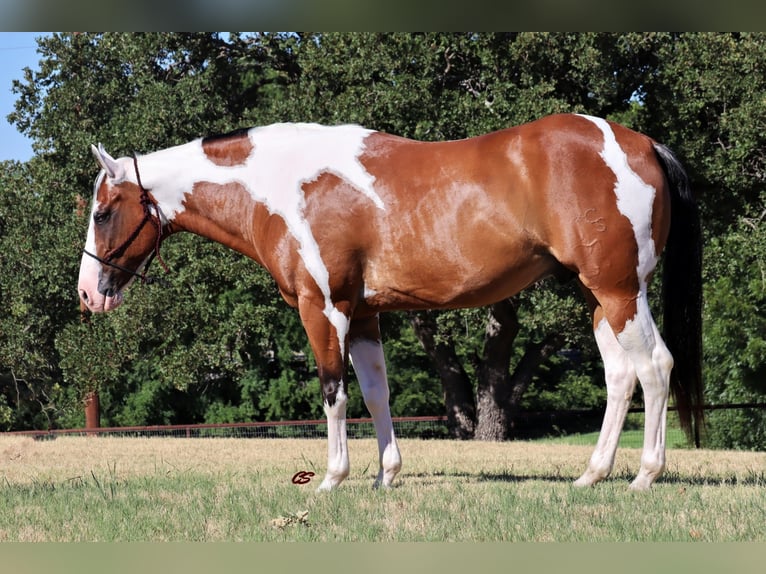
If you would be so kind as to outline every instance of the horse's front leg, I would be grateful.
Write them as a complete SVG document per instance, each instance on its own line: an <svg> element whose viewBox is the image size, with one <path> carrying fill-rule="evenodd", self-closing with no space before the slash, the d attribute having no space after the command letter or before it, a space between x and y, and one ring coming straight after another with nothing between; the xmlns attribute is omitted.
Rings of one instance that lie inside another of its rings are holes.
<svg viewBox="0 0 766 574"><path fill-rule="evenodd" d="M299 312L316 360L327 421L328 449L328 461L326 475L318 490L331 490L336 487L348 476L350 469L347 442L346 417L346 407L348 398L344 381L350 313L339 310L337 305L331 309L327 309L323 300L306 299L299 300Z"/></svg>
<svg viewBox="0 0 766 574"><path fill-rule="evenodd" d="M379 448L379 472L373 486L390 487L395 477L401 469L401 458L394 433L389 404L389 389L387 380L386 367L380 335L378 315L363 319L356 319L352 322L350 332L350 349L351 361L360 384L365 403L373 419Z"/></svg>

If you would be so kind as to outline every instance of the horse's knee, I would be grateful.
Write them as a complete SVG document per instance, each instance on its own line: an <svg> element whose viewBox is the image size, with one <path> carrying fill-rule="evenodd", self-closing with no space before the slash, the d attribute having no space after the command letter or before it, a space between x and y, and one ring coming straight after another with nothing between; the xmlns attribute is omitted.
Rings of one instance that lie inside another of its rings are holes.
<svg viewBox="0 0 766 574"><path fill-rule="evenodd" d="M345 404L345 399L346 399L342 380L331 379L321 380L321 390L325 405L331 408L335 407L339 400Z"/></svg>

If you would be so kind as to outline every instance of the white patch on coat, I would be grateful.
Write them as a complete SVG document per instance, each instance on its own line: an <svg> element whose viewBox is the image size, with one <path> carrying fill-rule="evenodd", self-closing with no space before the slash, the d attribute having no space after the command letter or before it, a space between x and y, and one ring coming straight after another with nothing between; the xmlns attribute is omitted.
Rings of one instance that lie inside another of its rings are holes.
<svg viewBox="0 0 766 574"><path fill-rule="evenodd" d="M289 232L299 244L298 251L307 270L321 291L325 300L324 314L335 328L343 355L349 319L334 306L331 297L328 271L309 223L305 217L305 197L302 186L315 180L323 174L330 173L346 181L381 209L385 209L383 201L374 189L375 177L366 171L359 158L365 148L365 140L373 131L351 125L329 127L312 124L276 124L252 129L247 133L254 148L245 163L232 166L218 166L206 156L200 139L178 146L139 157L139 169L143 185L151 191L167 220L171 221L185 209L184 201L187 194L191 194L196 183L203 182L221 185L236 183L244 187L255 201L264 205L271 214L279 215L284 221ZM127 168L128 179L135 182L134 169ZM132 163L132 159L120 159ZM332 225L332 220L323 224Z"/></svg>
<svg viewBox="0 0 766 574"><path fill-rule="evenodd" d="M367 301L375 297L379 292L374 289L370 288L367 284L364 284L361 291L363 301Z"/></svg>
<svg viewBox="0 0 766 574"><path fill-rule="evenodd" d="M606 164L615 174L616 181L614 190L617 198L618 211L628 218L632 225L638 249L638 265L637 270L642 290L645 289L647 277L656 265L657 255L651 230L652 220L652 208L656 192L655 188L644 181L630 167L627 156L616 140L614 133L605 119L582 115L587 119L594 123L602 132L604 139L604 147L600 154Z"/></svg>

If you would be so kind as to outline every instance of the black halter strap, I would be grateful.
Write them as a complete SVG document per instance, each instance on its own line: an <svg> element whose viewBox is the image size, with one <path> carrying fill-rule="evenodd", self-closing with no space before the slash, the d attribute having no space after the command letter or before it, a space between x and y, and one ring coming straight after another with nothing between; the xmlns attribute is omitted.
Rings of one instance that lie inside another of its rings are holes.
<svg viewBox="0 0 766 574"><path fill-rule="evenodd" d="M84 249L84 253L104 265L112 267L137 278L144 284L165 283L164 279L147 276L147 270L156 256L167 274L169 270L160 253L160 248L163 237L163 226L161 218L161 212L157 203L150 195L148 190L142 184L138 168L137 157L134 153L133 158L137 182L141 192L139 201L144 211L144 216L130 235L117 247L107 252L103 258ZM111 261L122 256L148 222L152 222L157 230L156 242L153 250L143 267L142 271L132 270ZM152 214L152 207L157 214Z"/></svg>
<svg viewBox="0 0 766 574"><path fill-rule="evenodd" d="M140 280L143 284L150 285L156 283L160 284L164 286L168 286L167 282L164 278L145 275L156 254L157 253L153 251L146 263L143 265L143 269L140 273L105 259L101 258L85 249L83 249L83 253L91 257L102 264L119 270L135 277Z"/></svg>

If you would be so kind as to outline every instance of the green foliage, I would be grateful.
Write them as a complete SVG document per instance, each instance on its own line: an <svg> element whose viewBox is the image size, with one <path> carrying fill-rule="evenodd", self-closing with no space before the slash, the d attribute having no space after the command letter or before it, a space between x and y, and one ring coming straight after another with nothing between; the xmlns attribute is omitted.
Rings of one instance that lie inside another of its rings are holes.
<svg viewBox="0 0 766 574"><path fill-rule="evenodd" d="M301 79L291 86L290 97L274 104L283 119L335 123L355 122L384 131L418 139L434 140L466 137L528 121L547 114L564 111L583 111L605 115L626 107L648 70L633 63L649 55L652 45L624 42L618 34L476 33L377 34L342 34L302 35L296 60Z"/></svg>
<svg viewBox="0 0 766 574"><path fill-rule="evenodd" d="M763 402L766 391L766 317L762 311L766 306L766 200L764 193L759 209L754 209L755 217L741 217L729 233L713 238L709 244L705 283L704 333L706 397L711 404ZM735 448L762 449L766 443L766 413L762 410L747 409L738 411L716 411L710 414L708 433L711 445Z"/></svg>
<svg viewBox="0 0 766 574"><path fill-rule="evenodd" d="M15 411L10 427L35 426L42 429L50 426L57 415L57 409L50 401L51 386L61 374L53 343L61 326L71 320L76 310L71 281L77 272L75 259L81 237L74 218L74 202L64 193L65 183L56 179L54 167L45 158L35 158L26 164L3 162L0 171L0 299L6 311L0 315L0 374L8 374L0 379L0 392L5 395L6 404Z"/></svg>
<svg viewBox="0 0 766 574"><path fill-rule="evenodd" d="M415 335L409 322L404 314L386 314L381 317L381 329L384 339L384 349L389 377L390 399L392 416L426 416L443 412L444 408L442 389L438 377L433 373L434 368Z"/></svg>
<svg viewBox="0 0 766 574"><path fill-rule="evenodd" d="M7 398L3 395L0 395L0 429L5 430L10 428L13 421L13 411L8 404Z"/></svg>
<svg viewBox="0 0 766 574"><path fill-rule="evenodd" d="M648 112L639 126L679 152L700 191L706 233L720 233L737 219L732 215L744 213L763 189L766 176L766 132L763 128L766 118L766 38L763 33L742 34L689 33L677 35L662 35L656 50L660 65L655 73L648 76L643 100Z"/></svg>

